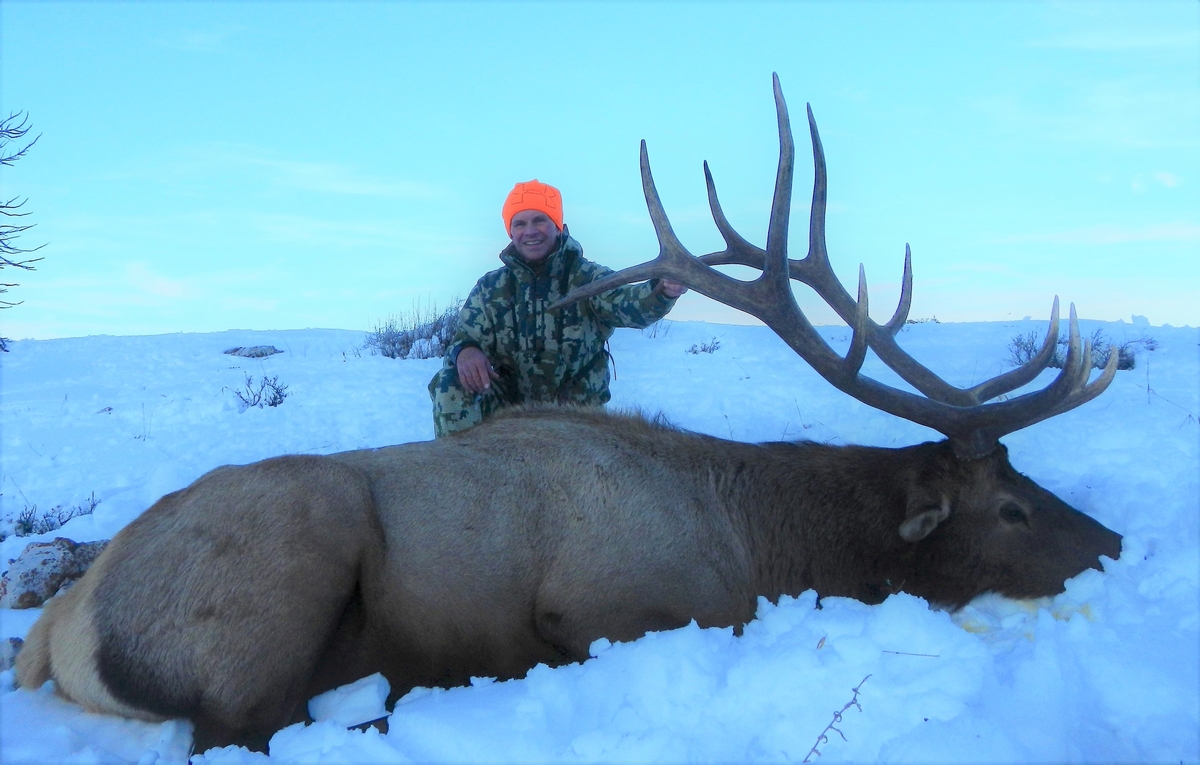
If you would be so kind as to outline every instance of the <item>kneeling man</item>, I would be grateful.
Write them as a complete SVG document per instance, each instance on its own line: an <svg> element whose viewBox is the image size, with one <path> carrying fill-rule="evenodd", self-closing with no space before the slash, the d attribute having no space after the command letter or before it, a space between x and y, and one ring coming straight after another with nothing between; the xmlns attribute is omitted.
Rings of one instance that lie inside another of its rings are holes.
<svg viewBox="0 0 1200 765"><path fill-rule="evenodd" d="M517 184L505 201L501 214L512 242L499 254L504 266L484 275L471 291L461 311L456 337L446 351L443 366L428 385L433 403L435 434L439 437L470 428L502 407L531 402L550 402L599 407L610 401L607 341L616 327L644 328L665 316L686 288L676 282L661 280L620 287L553 313L546 309L577 287L608 275L612 270L584 259L582 248L564 227L561 196L557 188L535 181Z"/></svg>

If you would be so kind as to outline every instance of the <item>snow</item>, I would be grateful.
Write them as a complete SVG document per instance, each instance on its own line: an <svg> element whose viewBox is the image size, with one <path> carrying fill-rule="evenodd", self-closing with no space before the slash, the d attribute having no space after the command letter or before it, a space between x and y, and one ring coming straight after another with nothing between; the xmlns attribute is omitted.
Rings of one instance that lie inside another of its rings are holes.
<svg viewBox="0 0 1200 765"><path fill-rule="evenodd" d="M343 728L350 727L386 717L388 713L385 706L385 702L390 691L390 684L379 672L362 679L318 695L308 702L308 714L316 722L332 721Z"/></svg>
<svg viewBox="0 0 1200 765"><path fill-rule="evenodd" d="M1116 342L1152 336L1157 342L1095 402L1004 438L1016 468L1125 537L1122 558L1076 577L1058 597L1018 602L989 594L952 614L901 593L876 606L829 597L817 611L813 592L761 604L743 633L689 626L626 643L595 642L588 662L555 668L537 667L517 681L476 678L468 688L412 690L393 708L386 733L343 727L377 710L381 677L329 693L317 723L287 727L273 737L268 755L227 747L192 757L196 763L335 762L740 762L817 759L822 762L1200 762L1200 333L1195 329L1084 321L1085 337L1099 326ZM0 518L10 521L28 506L70 508L96 494L96 511L46 535L3 540L0 555L14 559L27 543L60 535L80 541L108 538L164 493L179 489L214 467L288 453L325 453L432 438L426 385L439 360L392 360L362 352L363 333L335 329L18 341L0 360ZM665 322L650 331L619 330L611 343L617 366L612 407L662 414L681 427L744 441L794 439L896 447L938 437L934 433L852 401L822 380L765 328ZM51 687L13 690L12 672L0 673L0 758L5 762L173 763L186 760L192 729L184 720L155 724L90 714L53 695ZM899 340L911 353L955 385L969 385L1008 369L1007 341L1046 323L1028 321L908 325ZM290 394L279 407L239 409L235 394L247 376L278 376ZM0 609L0 637L26 635L37 612ZM285 352L262 360L225 356L223 349L271 344ZM871 356L864 373L891 384L904 385ZM848 346L849 329L820 328L839 350ZM721 346L712 354L686 352L715 338ZM1053 379L1047 370L1030 388Z"/></svg>

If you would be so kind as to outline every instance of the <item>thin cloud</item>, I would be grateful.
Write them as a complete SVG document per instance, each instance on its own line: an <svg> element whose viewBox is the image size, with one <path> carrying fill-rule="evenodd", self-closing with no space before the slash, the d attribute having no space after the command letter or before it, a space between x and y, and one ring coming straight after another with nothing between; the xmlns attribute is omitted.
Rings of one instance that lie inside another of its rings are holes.
<svg viewBox="0 0 1200 765"><path fill-rule="evenodd" d="M45 280L40 286L39 305L52 316L73 317L66 326L85 320L97 321L118 319L124 322L148 311L159 317L214 310L231 311L258 307L267 309L280 303L278 297L279 267L238 265L179 276L166 275L143 261L116 264L104 269L71 274ZM156 331L150 326L128 325L136 329L121 329L120 333ZM54 332L80 333L78 327ZM40 327L35 331L44 332L46 328Z"/></svg>
<svg viewBox="0 0 1200 765"><path fill-rule="evenodd" d="M430 199L444 197L444 190L430 184L365 175L347 165L333 162L284 159L266 156L264 151L255 147L219 145L214 147L194 147L188 151L189 159L181 168L188 172L194 172L197 167L210 171L215 165L227 169L257 170L265 176L268 183L289 189L328 194L414 199Z"/></svg>
<svg viewBox="0 0 1200 765"><path fill-rule="evenodd" d="M400 238L402 230L399 224L385 223L336 221L295 215L275 214L254 214L250 216L253 227L271 240L288 243L323 246L366 246L395 245Z"/></svg>
<svg viewBox="0 0 1200 765"><path fill-rule="evenodd" d="M1158 182L1167 187L1174 187L1179 186L1182 182L1179 176L1169 172L1163 171L1153 173L1153 176Z"/></svg>
<svg viewBox="0 0 1200 765"><path fill-rule="evenodd" d="M415 227L402 221L345 221L286 214L251 214L248 219L252 227L272 241L313 246L360 247L390 247L422 252L435 251L443 255L469 251L482 245L476 239L466 236L446 236L442 231L432 231L427 227L419 226Z"/></svg>
<svg viewBox="0 0 1200 765"><path fill-rule="evenodd" d="M423 184L410 182L376 179L362 176L343 165L333 163L267 159L246 157L243 161L247 164L266 168L274 172L276 182L297 189L315 192L350 195L396 197L412 199L438 197L438 191L433 187Z"/></svg>
<svg viewBox="0 0 1200 765"><path fill-rule="evenodd" d="M135 262L126 265L124 269L125 283L132 289L145 295L157 298L186 299L195 297L195 292L184 280L172 279L152 271L145 263Z"/></svg>
<svg viewBox="0 0 1200 765"><path fill-rule="evenodd" d="M1069 231L1017 235L994 240L998 244L1019 243L1038 243L1098 245L1149 242L1172 242L1196 244L1200 242L1200 225L1185 223L1174 223L1134 228L1104 225Z"/></svg>
<svg viewBox="0 0 1200 765"><path fill-rule="evenodd" d="M1200 32L1192 30L1183 30L1178 32L1141 34L1123 32L1095 31L1029 41L1026 47L1044 49L1055 49L1108 52L1159 50L1181 50L1194 51L1200 44Z"/></svg>
<svg viewBox="0 0 1200 765"><path fill-rule="evenodd" d="M158 40L159 45L168 49L188 52L211 53L219 52L226 48L226 41L245 32L251 28L244 25L231 25L216 29L194 30L183 30Z"/></svg>
<svg viewBox="0 0 1200 765"><path fill-rule="evenodd" d="M1198 115L1194 90L1165 89L1140 86L1135 82L1115 80L1099 83L1074 103L1036 108L1009 94L976 99L973 105L979 113L1010 130L1026 135L1038 136L1074 145L1084 143L1139 148L1196 148L1200 143L1190 126L1195 125Z"/></svg>
<svg viewBox="0 0 1200 765"><path fill-rule="evenodd" d="M955 272L974 273L992 275L1012 275L1017 271L1007 263L999 262L974 262L958 261L939 266L948 272Z"/></svg>

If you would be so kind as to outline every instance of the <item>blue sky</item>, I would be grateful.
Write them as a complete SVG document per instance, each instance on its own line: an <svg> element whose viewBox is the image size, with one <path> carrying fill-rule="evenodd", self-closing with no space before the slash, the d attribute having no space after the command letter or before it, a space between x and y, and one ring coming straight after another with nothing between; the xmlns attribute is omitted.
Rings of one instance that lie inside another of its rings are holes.
<svg viewBox="0 0 1200 765"><path fill-rule="evenodd" d="M895 305L905 242L914 248L915 316L955 321L1044 318L1056 293L1089 318L1200 325L1200 3L552 3L38 3L5 1L0 7L0 110L27 111L41 140L24 160L0 173L0 192L29 198L27 246L48 242L36 273L0 275L22 284L6 296L25 303L0 315L0 333L12 338L314 327L365 329L388 315L464 296L507 242L498 212L512 183L536 177L563 190L566 222L591 259L618 268L648 259L658 252L638 178L638 141L645 137L660 193L681 240L698 254L723 247L707 209L701 163L708 159L729 219L751 241L764 241L778 149L770 77L777 70L799 131L792 256L804 253L812 170L802 118L805 101L812 103L826 151L830 181L829 248L836 270L851 288L860 262L866 267L875 319L885 320ZM739 322L735 312L689 294L671 317ZM816 323L833 322L833 314L801 286L799 302Z"/></svg>

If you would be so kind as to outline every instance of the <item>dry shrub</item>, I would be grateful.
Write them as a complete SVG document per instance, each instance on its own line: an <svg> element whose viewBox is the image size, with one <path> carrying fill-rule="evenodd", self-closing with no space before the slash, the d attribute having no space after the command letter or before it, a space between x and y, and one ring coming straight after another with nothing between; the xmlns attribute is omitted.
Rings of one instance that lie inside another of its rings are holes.
<svg viewBox="0 0 1200 765"><path fill-rule="evenodd" d="M441 357L452 340L457 329L461 302L455 301L451 306L440 312L434 303L424 307L418 302L411 312L390 316L384 321L378 322L372 331L367 334L364 349L369 350L372 355L378 354L395 359L424 359Z"/></svg>

